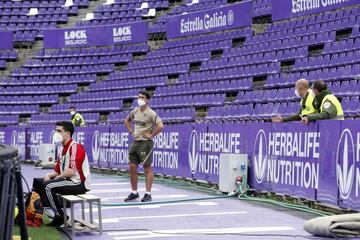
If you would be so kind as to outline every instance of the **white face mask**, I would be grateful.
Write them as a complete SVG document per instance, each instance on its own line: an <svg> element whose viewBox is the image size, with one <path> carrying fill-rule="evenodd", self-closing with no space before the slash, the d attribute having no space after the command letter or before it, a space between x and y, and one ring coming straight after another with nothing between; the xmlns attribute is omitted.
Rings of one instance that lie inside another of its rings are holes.
<svg viewBox="0 0 360 240"><path fill-rule="evenodd" d="M315 97L315 93L311 90L309 92L310 96Z"/></svg>
<svg viewBox="0 0 360 240"><path fill-rule="evenodd" d="M294 92L297 97L301 98L301 97L297 89L295 89Z"/></svg>
<svg viewBox="0 0 360 240"><path fill-rule="evenodd" d="M55 132L53 136L53 141L55 144L59 144L63 142L63 137L60 133L56 132Z"/></svg>
<svg viewBox="0 0 360 240"><path fill-rule="evenodd" d="M74 111L70 111L71 116L72 115L75 115L76 112Z"/></svg>
<svg viewBox="0 0 360 240"><path fill-rule="evenodd" d="M138 99L137 102L140 107L144 106L145 104L146 106L146 102L144 100L140 99Z"/></svg>

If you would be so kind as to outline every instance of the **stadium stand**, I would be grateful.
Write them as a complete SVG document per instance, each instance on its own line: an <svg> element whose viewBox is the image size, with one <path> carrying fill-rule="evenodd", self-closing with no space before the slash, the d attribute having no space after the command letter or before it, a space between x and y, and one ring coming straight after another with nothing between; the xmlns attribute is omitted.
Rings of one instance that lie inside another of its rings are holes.
<svg viewBox="0 0 360 240"><path fill-rule="evenodd" d="M33 58L28 58L22 66L13 70L10 76L3 78L1 82L1 94L10 105L1 109L2 113L14 113L31 114L31 124L45 124L47 117L54 115L58 119L65 118L69 105L74 105L80 112L89 114L90 123L119 123L133 105L132 100L139 89L149 89L155 92L151 105L165 115L164 119L172 122L195 121L265 121L270 117L279 113L287 115L297 112L297 99L293 94L293 84L300 76L311 81L322 79L328 82L330 89L338 96L343 98L343 104L346 116L350 118L357 117L359 112L356 102L360 86L356 77L360 74L359 8L353 7L311 15L282 22L267 23L265 31L258 32L246 27L229 31L198 35L189 37L167 40L157 49L151 48L146 44L136 44L120 45L98 48L42 49ZM193 12L229 4L225 1L212 1L188 1L175 5L166 1L148 1L148 6L142 9L142 1L130 2L116 2L107 5L99 4L94 11L95 19L88 21L78 21L76 25L81 26L120 23L140 20L144 9L153 8L166 11L149 27L149 33L165 32L164 24L169 18L188 12ZM16 36L23 31L21 23L30 7L40 7L40 13L54 13L52 19L56 22L62 17L66 19L70 13L76 14L76 8L89 6L87 1L74 1L73 6L64 8L65 1L61 2L50 1L45 4L23 1L23 2L1 3L2 21L11 20L5 27L12 29L14 20L16 32L14 42L20 38ZM271 12L271 2L267 0L258 0L253 2L254 17L268 16ZM4 60L16 59L16 51L2 51L0 66L6 67ZM47 14L38 14L35 18L37 22L45 21ZM25 102L32 108L21 109L18 104ZM42 112L38 106L48 106L49 112ZM62 97L67 98L68 103L58 103ZM16 97L24 97L20 102L16 102ZM144 56L139 58L133 57L137 55Z"/></svg>
<svg viewBox="0 0 360 240"><path fill-rule="evenodd" d="M168 13L159 17L149 28L149 33L156 33L165 32L165 24L168 19L174 16L180 15L185 13L189 13L203 10L210 9L216 7L223 6L227 4L227 0L212 0L198 1L194 3L193 2L192 0L189 0L180 5L175 7Z"/></svg>
<svg viewBox="0 0 360 240"><path fill-rule="evenodd" d="M101 25L122 23L129 22L133 22L142 20L144 15L148 13L149 9L154 8L152 9L160 10L167 9L170 3L166 0L162 1L157 1L153 0L145 2L147 3L146 7L141 3L144 1L136 1L127 1L115 2L110 5L99 5L94 11L94 18L88 21L83 21L77 22L77 26L82 26Z"/></svg>
<svg viewBox="0 0 360 240"><path fill-rule="evenodd" d="M17 55L16 51L12 50L0 50L0 69L6 69L7 65L7 62L12 61L16 61L17 57Z"/></svg>
<svg viewBox="0 0 360 240"><path fill-rule="evenodd" d="M87 146L90 166L102 170L107 169L124 171L128 166L128 147L134 136L129 126L124 126L124 120L131 110L138 106L136 99L139 91L145 90L151 93L150 105L159 115L167 127L154 138L154 172L159 175L216 184L220 182L220 158L227 154L248 154L241 165L231 165L242 174L229 180L238 189L227 191L244 197L250 185L252 191L277 199L288 200L311 207L328 208L327 204L348 212L360 209L358 194L360 182L359 152L360 130L356 121L318 121L307 125L298 123L271 124L271 116L289 116L299 113L299 98L294 92L295 81L305 77L310 83L323 79L332 93L340 100L346 119L360 119L360 4L353 0L327 2L348 6L339 8L324 7L324 12L295 13L304 1L286 1L291 18L276 20L274 10L279 0L84 0L24 0L24 1L0 1L0 30L14 31L8 37L15 47L0 49L0 142L18 147L20 160L37 160L39 156L38 146L53 142L53 126L55 121L70 120L69 108L74 107L85 119L86 127L78 128L73 138ZM240 27L235 8L250 3L249 21ZM207 29L200 29L200 17L206 12L211 19ZM46 35L55 32L52 39L55 47L47 47ZM217 16L209 16L219 9L232 9ZM226 27L215 26L222 18L226 18ZM97 39L112 41L90 42L93 32ZM171 24L176 25L176 33L172 32ZM133 39L144 34L144 39ZM136 24L142 25L137 32Z"/></svg>
<svg viewBox="0 0 360 240"><path fill-rule="evenodd" d="M68 6L65 5L66 1L65 0L57 1L48 1L41 0L37 1L0 1L0 29L5 29L15 31L14 40L16 42L34 42L35 38L42 37L42 31L45 29L55 29L59 23L67 23L69 15L77 15L79 11L79 8L87 7L90 1L86 0L76 0L72 1L72 5ZM36 9L36 14L31 14L31 9Z"/></svg>

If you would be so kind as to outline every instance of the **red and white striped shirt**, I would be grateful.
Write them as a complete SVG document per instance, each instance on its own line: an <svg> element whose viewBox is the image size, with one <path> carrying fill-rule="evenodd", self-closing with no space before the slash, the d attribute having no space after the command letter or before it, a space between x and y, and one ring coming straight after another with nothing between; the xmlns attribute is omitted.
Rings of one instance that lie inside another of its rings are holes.
<svg viewBox="0 0 360 240"><path fill-rule="evenodd" d="M68 168L75 170L75 175L71 179L74 183L81 181L81 182L90 181L89 176L90 178L90 171L87 156L84 147L80 144L76 142L71 139L63 148L62 153L56 163L54 171L59 174L63 173Z"/></svg>

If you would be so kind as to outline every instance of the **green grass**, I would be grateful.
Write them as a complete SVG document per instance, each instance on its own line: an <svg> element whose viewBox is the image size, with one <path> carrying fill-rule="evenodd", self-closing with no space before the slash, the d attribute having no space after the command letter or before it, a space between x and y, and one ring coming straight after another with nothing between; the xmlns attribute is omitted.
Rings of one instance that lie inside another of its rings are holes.
<svg viewBox="0 0 360 240"><path fill-rule="evenodd" d="M43 221L43 223L40 228L32 227L27 227L28 232L28 236L33 240L56 240L69 239L63 236L65 235L63 234L58 230L54 227L50 226L46 226L50 221L48 217L44 214ZM20 229L18 225L14 225L13 232L13 236L20 236Z"/></svg>

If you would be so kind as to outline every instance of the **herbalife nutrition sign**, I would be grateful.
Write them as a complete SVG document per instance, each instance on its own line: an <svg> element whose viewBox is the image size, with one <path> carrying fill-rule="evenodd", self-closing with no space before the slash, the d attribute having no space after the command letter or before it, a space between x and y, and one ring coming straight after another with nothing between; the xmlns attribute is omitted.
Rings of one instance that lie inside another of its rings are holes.
<svg viewBox="0 0 360 240"><path fill-rule="evenodd" d="M249 150L253 157L253 166L255 179L254 184L266 184L274 191L292 195L305 196L310 199L315 197L314 191L318 189L319 184L320 154L320 132L317 131L317 125L311 125L307 126L301 125L292 125L290 130L286 125L273 125L271 128L269 125L259 128L256 124L248 127L253 133L258 132L255 136L249 133Z"/></svg>
<svg viewBox="0 0 360 240"><path fill-rule="evenodd" d="M323 124L321 135L322 133L321 140L323 145L328 146L327 151L325 150L321 152L324 166L320 170L321 181L319 183L318 197L324 201L334 204L338 203L342 207L357 209L360 209L360 126L357 121L341 121L341 123L333 122L327 122ZM333 129L338 129L341 131L333 131Z"/></svg>
<svg viewBox="0 0 360 240"><path fill-rule="evenodd" d="M306 126L299 124L248 124L246 135L247 152L250 158L250 185L257 189L297 196L354 209L360 209L360 126L357 121L319 121L319 124L310 124Z"/></svg>
<svg viewBox="0 0 360 240"><path fill-rule="evenodd" d="M249 159L248 182L251 187L260 190L295 196L352 209L360 210L360 120L346 120L342 121L328 120L308 124L294 123L273 124L269 123L189 124L167 126L161 133L154 138L153 161L154 173L203 180L215 183L219 181L220 156L222 153L247 154ZM133 139L124 126L97 126L76 129L74 139L85 146L91 166L115 169L128 169L128 152ZM38 144L51 142L54 128L34 127L29 128L21 127L7 127L0 130L0 143L10 144L19 150L21 159L35 158L38 154Z"/></svg>
<svg viewBox="0 0 360 240"><path fill-rule="evenodd" d="M168 38L173 38L203 33L208 32L212 32L229 29L240 27L249 26L252 20L252 1L247 1L249 2L244 2L225 7L221 7L209 10L196 12L182 15L174 17L170 19L166 22L166 30Z"/></svg>
<svg viewBox="0 0 360 240"><path fill-rule="evenodd" d="M244 152L244 128L239 124L213 124L208 127L205 125L197 124L190 134L188 146L188 153L189 169L191 172L193 178L198 179L204 179L208 181L217 182L218 180L220 164L220 155L223 153L232 153L239 154Z"/></svg>

